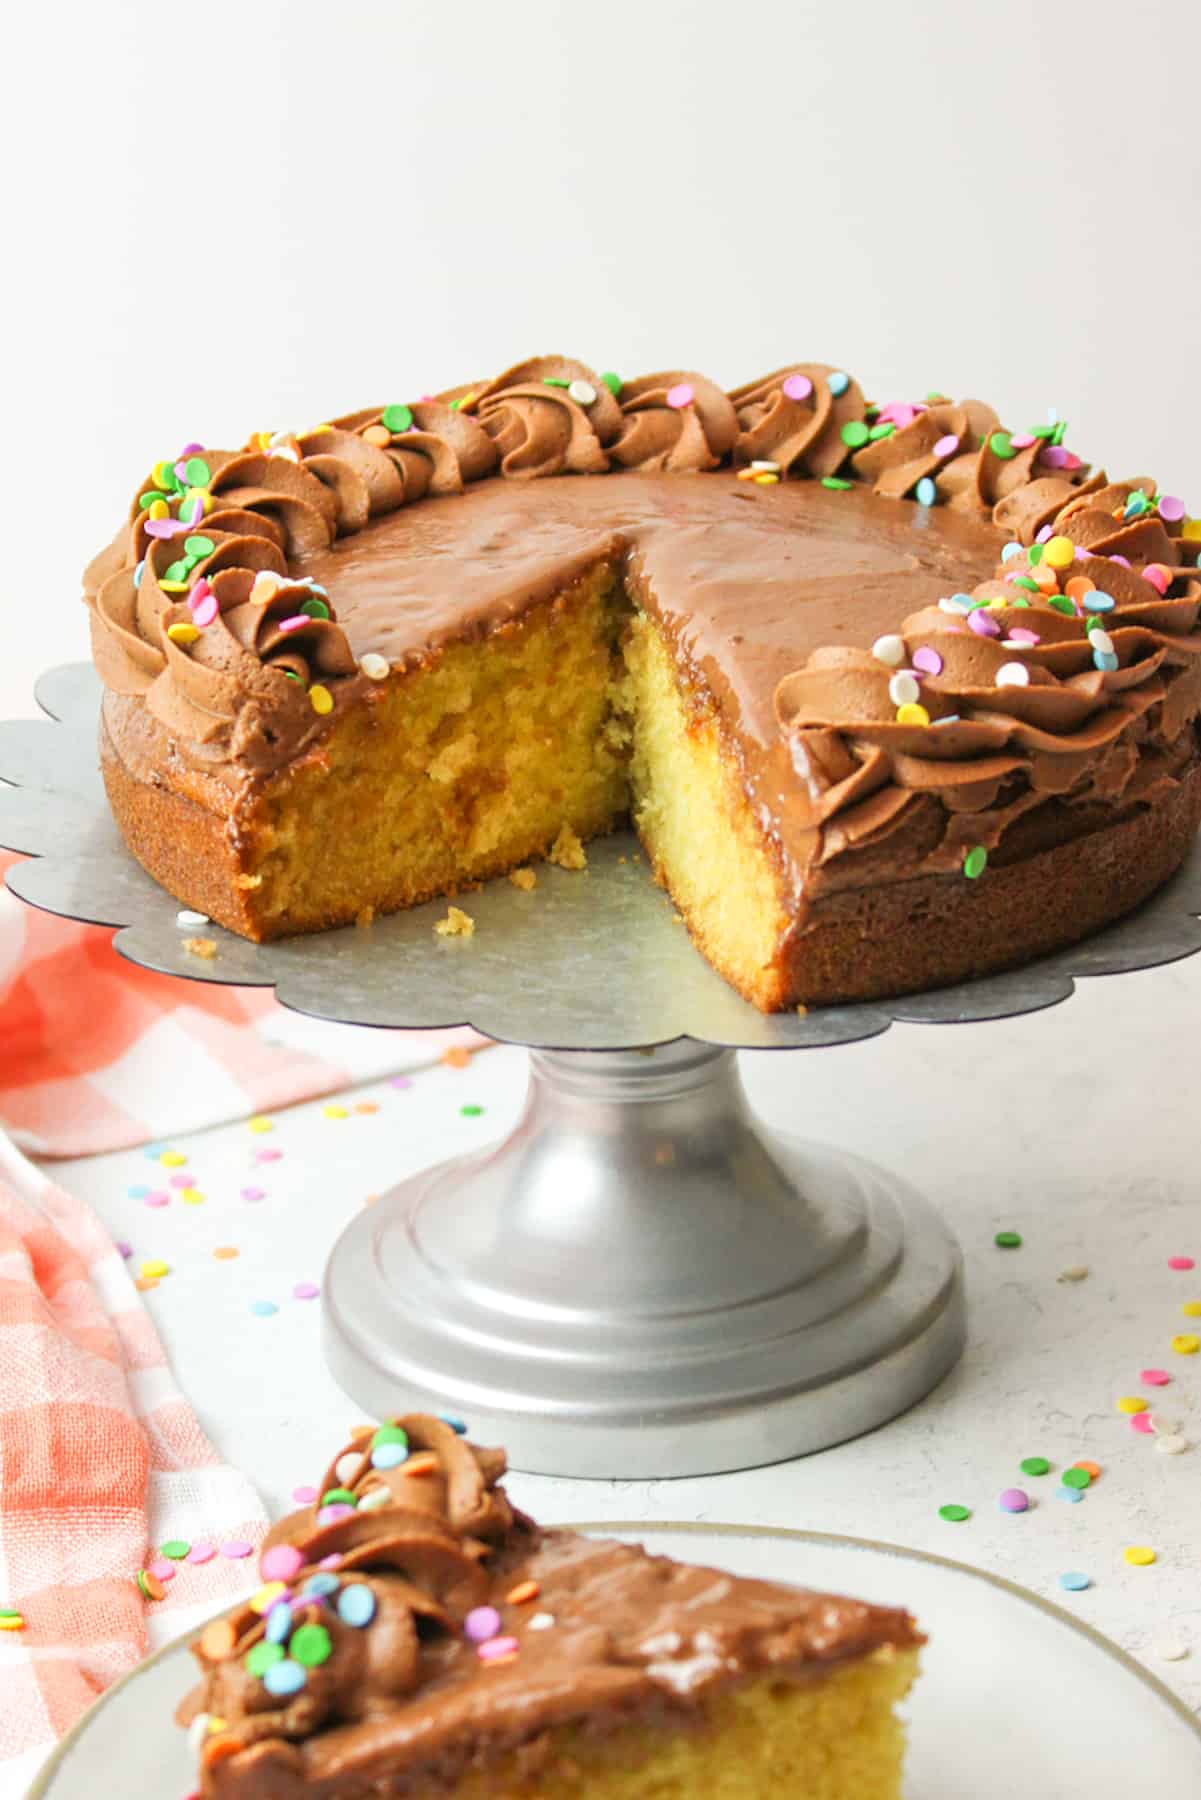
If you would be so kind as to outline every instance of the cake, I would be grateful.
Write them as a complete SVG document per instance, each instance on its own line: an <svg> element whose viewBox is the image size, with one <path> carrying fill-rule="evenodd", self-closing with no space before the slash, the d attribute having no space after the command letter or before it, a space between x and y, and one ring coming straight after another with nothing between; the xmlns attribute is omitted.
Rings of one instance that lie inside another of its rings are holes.
<svg viewBox="0 0 1201 1800"><path fill-rule="evenodd" d="M196 1745L203 1800L646 1800L899 1800L905 1728L894 1710L916 1676L922 1637L906 1612L678 1563L626 1544L538 1526L511 1507L501 1486L504 1452L475 1448L441 1418L417 1415L358 1429L322 1480L316 1502L274 1527L260 1556L261 1587L246 1604L207 1625L193 1649L202 1677L176 1714Z"/></svg>
<svg viewBox="0 0 1201 1800"><path fill-rule="evenodd" d="M1061 422L1011 433L978 401L871 404L846 372L795 364L731 392L684 370L623 381L563 357L542 357L475 385L336 418L300 433L259 433L233 453L187 444L138 486L126 524L86 573L95 659L104 687L99 755L114 815L134 855L183 904L254 940L324 929L462 891L630 819L701 952L748 999L764 1010L909 992L1014 965L1080 938L1138 904L1181 863L1201 818L1198 723L1201 714L1200 523L1150 479L1111 481L1067 448ZM466 934L431 935L431 954L471 955Z"/></svg>

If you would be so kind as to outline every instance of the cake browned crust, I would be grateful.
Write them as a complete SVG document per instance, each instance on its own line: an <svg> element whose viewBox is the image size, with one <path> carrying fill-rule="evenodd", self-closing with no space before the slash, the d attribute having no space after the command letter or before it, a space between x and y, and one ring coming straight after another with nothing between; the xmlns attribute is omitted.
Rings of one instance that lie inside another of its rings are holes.
<svg viewBox="0 0 1201 1800"><path fill-rule="evenodd" d="M545 852L563 824L582 838L610 827L629 804L658 873L712 963L761 1008L875 997L985 974L1078 939L1136 904L1178 866L1196 827L1201 671L1199 527L1150 480L1111 482L1065 448L1060 425L1012 435L978 402L871 406L851 379L823 365L796 365L729 394L681 371L623 384L564 358L541 358L476 387L216 453L192 445L143 483L127 526L87 575L96 659L106 686L101 761L115 816L135 855L179 898L250 938L323 928L454 890ZM429 727L429 752L392 791L363 779L373 818L392 809L395 839L419 801L428 808L413 833L438 855L321 853L337 837L319 803L403 749L406 729L437 685L446 709ZM531 696L578 683L585 720L562 703L543 720L545 758L510 770L503 707L478 705L492 658ZM643 755L648 697L632 678L637 633L669 670L681 757ZM723 813L707 854L730 865L728 894L713 894L688 865L687 820L671 822L664 785L694 780L693 825ZM577 773L548 795L557 765ZM469 699L444 701L460 674ZM614 700L600 707L610 661Z"/></svg>
<svg viewBox="0 0 1201 1800"><path fill-rule="evenodd" d="M922 1636L906 1612L652 1557L636 1546L541 1528L512 1508L500 1484L504 1453L473 1447L442 1419L413 1414L358 1431L322 1479L318 1501L275 1527L262 1552L263 1585L248 1603L207 1627L194 1647L202 1680L177 1717L194 1735L204 1800L364 1800L368 1795L501 1794L558 1794L597 1745L652 1752L682 1733L720 1756L722 1706L757 1687L776 1696L785 1733L787 1699L854 1674L882 1681L877 1717L890 1731L878 1771L890 1794L900 1765L891 1701L909 1682ZM845 1747L830 1748L832 1767Z"/></svg>

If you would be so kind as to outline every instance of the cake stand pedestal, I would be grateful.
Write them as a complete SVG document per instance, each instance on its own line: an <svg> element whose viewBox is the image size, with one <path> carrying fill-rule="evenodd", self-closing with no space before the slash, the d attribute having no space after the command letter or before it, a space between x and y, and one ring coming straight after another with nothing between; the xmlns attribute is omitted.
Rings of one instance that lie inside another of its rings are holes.
<svg viewBox="0 0 1201 1800"><path fill-rule="evenodd" d="M810 1453L880 1425L920 1400L954 1363L965 1338L960 1253L945 1224L910 1186L857 1156L770 1131L748 1109L732 1050L812 1048L870 1037L897 1021L952 1023L1003 1017L1051 1006L1071 994L1075 977L1153 966L1201 949L1201 852L1148 906L1085 944L1014 973L907 999L766 1017L743 1002L699 957L627 834L592 844L584 874L542 866L533 893L494 881L464 903L477 922L473 938L444 940L432 932L444 901L348 930L258 947L210 926L218 955L204 962L186 951L176 903L129 857L109 816L96 769L97 680L88 666L69 666L43 678L37 697L54 722L0 724L0 843L37 858L10 871L9 886L29 902L65 916L118 926L117 950L146 967L198 980L273 986L283 1004L328 1019L402 1029L470 1023L489 1036L531 1047L530 1089L519 1125L502 1143L404 1179L354 1220L334 1246L325 1277L325 1339L330 1368L351 1397L377 1416L429 1405L467 1417L479 1438L507 1443L516 1467L559 1475L645 1477L709 1473Z"/></svg>

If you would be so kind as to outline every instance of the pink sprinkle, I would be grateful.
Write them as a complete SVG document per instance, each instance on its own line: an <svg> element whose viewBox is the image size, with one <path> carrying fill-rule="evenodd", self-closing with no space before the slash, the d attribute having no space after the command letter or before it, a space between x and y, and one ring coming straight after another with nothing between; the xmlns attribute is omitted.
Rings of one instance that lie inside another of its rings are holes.
<svg viewBox="0 0 1201 1800"><path fill-rule="evenodd" d="M1129 570L1132 566L1130 560L1124 556L1119 554L1113 554L1107 560L1119 564Z"/></svg>
<svg viewBox="0 0 1201 1800"><path fill-rule="evenodd" d="M1052 525L1046 525L1040 529L1036 536L1035 542L1041 544L1047 543L1054 534L1054 529Z"/></svg>
<svg viewBox="0 0 1201 1800"><path fill-rule="evenodd" d="M296 1284L292 1290L294 1298L300 1301L307 1301L317 1298L320 1293L320 1288L317 1284L307 1281Z"/></svg>
<svg viewBox="0 0 1201 1800"><path fill-rule="evenodd" d="M960 443L958 435L950 433L938 438L933 447L933 454L938 457L943 458L949 457L958 451Z"/></svg>
<svg viewBox="0 0 1201 1800"><path fill-rule="evenodd" d="M1067 466L1068 452L1061 446L1050 446L1043 450L1039 458L1040 464L1051 468L1063 468Z"/></svg>
<svg viewBox="0 0 1201 1800"><path fill-rule="evenodd" d="M306 1484L296 1487L293 1491L292 1498L300 1505L311 1505L318 1497L318 1491L315 1487Z"/></svg>
<svg viewBox="0 0 1201 1800"><path fill-rule="evenodd" d="M686 382L677 383L667 391L666 400L668 406L678 410L686 408L693 404L695 397L692 385Z"/></svg>
<svg viewBox="0 0 1201 1800"><path fill-rule="evenodd" d="M1014 627L1009 630L1008 635L1012 642L1033 646L1038 644L1041 640L1040 635L1024 627Z"/></svg>
<svg viewBox="0 0 1201 1800"><path fill-rule="evenodd" d="M1064 468L1069 471L1074 471L1080 469L1083 465L1082 459L1075 453L1069 451L1065 453Z"/></svg>
<svg viewBox="0 0 1201 1800"><path fill-rule="evenodd" d="M197 604L191 605L192 622L199 628L204 629L213 623L219 615L219 609L216 597L210 593Z"/></svg>
<svg viewBox="0 0 1201 1800"><path fill-rule="evenodd" d="M255 1154L255 1160L260 1163L273 1162L282 1158L283 1150L276 1148L259 1149Z"/></svg>
<svg viewBox="0 0 1201 1800"><path fill-rule="evenodd" d="M189 592L189 606L195 606L213 591L206 577L201 576L195 583Z"/></svg>
<svg viewBox="0 0 1201 1800"><path fill-rule="evenodd" d="M260 1571L265 1581L279 1580L289 1583L304 1565L303 1553L293 1544L280 1543L267 1548L260 1560Z"/></svg>
<svg viewBox="0 0 1201 1800"><path fill-rule="evenodd" d="M182 1189L193 1185L193 1178L189 1172L180 1171L172 1174L169 1178L169 1186Z"/></svg>
<svg viewBox="0 0 1201 1800"><path fill-rule="evenodd" d="M215 1545L205 1539L191 1546L186 1559L190 1563L196 1565L204 1564L212 1560L217 1554Z"/></svg>
<svg viewBox="0 0 1201 1800"><path fill-rule="evenodd" d="M514 1636L495 1637L477 1647L477 1655L482 1661L489 1662L519 1651L519 1642Z"/></svg>
<svg viewBox="0 0 1201 1800"><path fill-rule="evenodd" d="M241 1198L246 1201L259 1201L266 1197L266 1190L259 1187L251 1186L243 1187L240 1191Z"/></svg>
<svg viewBox="0 0 1201 1800"><path fill-rule="evenodd" d="M807 399L812 395L813 389L812 381L808 377L798 374L791 374L785 378L782 384L782 391L785 397L795 401L802 401Z"/></svg>
<svg viewBox="0 0 1201 1800"><path fill-rule="evenodd" d="M396 1075L390 1079L390 1084L394 1089L401 1090L411 1088L413 1084L411 1078L406 1075Z"/></svg>
<svg viewBox="0 0 1201 1800"><path fill-rule="evenodd" d="M116 1247L122 1258L128 1260L133 1254L132 1246L127 1242L122 1240L117 1242Z"/></svg>
<svg viewBox="0 0 1201 1800"><path fill-rule="evenodd" d="M160 1190L156 1190L145 1196L144 1204L151 1208L160 1209L168 1205L170 1200L169 1194Z"/></svg>
<svg viewBox="0 0 1201 1800"><path fill-rule="evenodd" d="M1076 544L1074 550L1074 558L1077 562L1088 561L1090 558L1091 552L1084 546L1080 544Z"/></svg>
<svg viewBox="0 0 1201 1800"><path fill-rule="evenodd" d="M318 1568L325 1570L333 1570L341 1567L344 1559L340 1553L331 1553L319 1561Z"/></svg>
<svg viewBox="0 0 1201 1800"><path fill-rule="evenodd" d="M188 522L170 518L146 519L145 526L147 534L152 537L162 539L168 539L187 531L191 528Z"/></svg>
<svg viewBox="0 0 1201 1800"><path fill-rule="evenodd" d="M1165 595L1172 578L1171 572L1156 564L1146 565L1143 571L1143 577L1160 595Z"/></svg>
<svg viewBox="0 0 1201 1800"><path fill-rule="evenodd" d="M1175 1255L1168 1258L1168 1267L1176 1271L1188 1271L1195 1268L1195 1260L1191 1256L1183 1255Z"/></svg>
<svg viewBox="0 0 1201 1800"><path fill-rule="evenodd" d="M322 1526L332 1524L343 1518L353 1515L357 1509L345 1503L338 1502L319 1509L317 1515L317 1525Z"/></svg>
<svg viewBox="0 0 1201 1800"><path fill-rule="evenodd" d="M1184 518L1186 509L1182 500L1174 496L1162 496L1158 502L1158 509L1161 518L1168 522L1177 522Z"/></svg>
<svg viewBox="0 0 1201 1800"><path fill-rule="evenodd" d="M277 629L283 633L292 633L304 628L313 622L308 615L299 614L277 622Z"/></svg>
<svg viewBox="0 0 1201 1800"><path fill-rule="evenodd" d="M942 672L944 665L941 655L931 647L923 646L914 651L912 659L914 669L923 673L931 675L937 675Z"/></svg>
<svg viewBox="0 0 1201 1800"><path fill-rule="evenodd" d="M224 1557L231 1560L241 1560L251 1555L254 1547L250 1542L243 1540L230 1540L220 1545L220 1554Z"/></svg>
<svg viewBox="0 0 1201 1800"><path fill-rule="evenodd" d="M176 1571L174 1564L170 1561L157 1556L147 1564L147 1572L160 1581L169 1581L175 1578Z"/></svg>
<svg viewBox="0 0 1201 1800"><path fill-rule="evenodd" d="M1171 1378L1167 1371L1158 1368L1142 1369L1139 1378L1140 1385L1162 1386L1169 1385Z"/></svg>
<svg viewBox="0 0 1201 1800"><path fill-rule="evenodd" d="M464 1621L464 1633L471 1641L481 1644L489 1640L495 1640L500 1632L502 1624L501 1614L493 1607L485 1605L471 1609L467 1614Z"/></svg>
<svg viewBox="0 0 1201 1800"><path fill-rule="evenodd" d="M1035 441L1033 435L1026 433L1013 433L1010 438L1011 446L1016 449L1022 449L1029 448Z"/></svg>
<svg viewBox="0 0 1201 1800"><path fill-rule="evenodd" d="M200 454L205 447L200 443L196 442L189 442L182 447L179 459L182 463L189 456Z"/></svg>
<svg viewBox="0 0 1201 1800"><path fill-rule="evenodd" d="M893 403L888 409L888 415L898 430L903 430L914 422L917 416L916 410L912 405L901 403Z"/></svg>
<svg viewBox="0 0 1201 1800"><path fill-rule="evenodd" d="M174 464L174 473L179 481L186 485L187 483L187 473L184 459L182 457Z"/></svg>
<svg viewBox="0 0 1201 1800"><path fill-rule="evenodd" d="M1153 1435L1153 1428L1151 1416L1148 1412L1131 1415L1129 1422L1132 1429L1144 1435Z"/></svg>
<svg viewBox="0 0 1201 1800"><path fill-rule="evenodd" d="M978 635L989 637L1000 637L1001 629L996 621L986 609L978 608L971 612L968 618L969 628Z"/></svg>

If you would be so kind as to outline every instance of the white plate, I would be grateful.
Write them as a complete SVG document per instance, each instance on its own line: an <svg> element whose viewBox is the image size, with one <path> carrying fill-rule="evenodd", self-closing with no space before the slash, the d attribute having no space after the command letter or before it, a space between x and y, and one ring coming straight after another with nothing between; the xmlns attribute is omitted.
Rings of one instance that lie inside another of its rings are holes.
<svg viewBox="0 0 1201 1800"><path fill-rule="evenodd" d="M1201 1725L1172 1694L1113 1644L1053 1605L994 1576L915 1551L826 1535L735 1527L611 1524L584 1528L642 1542L652 1551L729 1570L909 1606L930 1635L922 1678L910 1704L911 1744L906 1795L915 1800L1006 1800L1023 1793L1041 1800L1126 1800L1160 1791L1181 1796L1201 1793ZM172 1709L191 1683L192 1661L181 1641L151 1657L96 1704L66 1739L29 1793L29 1800L96 1800L96 1794L119 1794L121 1800L175 1800L193 1787L194 1766L184 1734L171 1723Z"/></svg>

